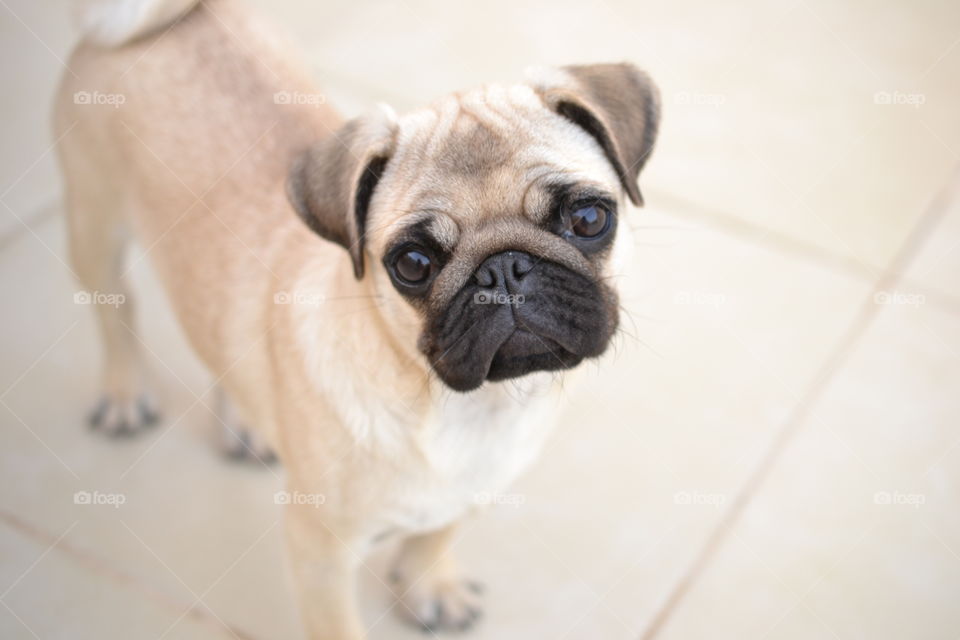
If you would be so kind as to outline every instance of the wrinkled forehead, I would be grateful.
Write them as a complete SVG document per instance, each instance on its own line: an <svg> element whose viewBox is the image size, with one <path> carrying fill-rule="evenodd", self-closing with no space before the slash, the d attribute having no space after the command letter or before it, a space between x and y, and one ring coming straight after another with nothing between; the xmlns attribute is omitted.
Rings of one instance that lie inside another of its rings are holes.
<svg viewBox="0 0 960 640"><path fill-rule="evenodd" d="M400 217L429 218L439 236L455 242L457 233L502 218L514 218L520 213L536 224L546 215L546 205L559 185L578 184L617 194L617 178L596 141L580 128L545 107L536 93L528 86L503 87L494 85L451 95L426 108L401 118L397 147L388 167L390 202L384 204Z"/></svg>

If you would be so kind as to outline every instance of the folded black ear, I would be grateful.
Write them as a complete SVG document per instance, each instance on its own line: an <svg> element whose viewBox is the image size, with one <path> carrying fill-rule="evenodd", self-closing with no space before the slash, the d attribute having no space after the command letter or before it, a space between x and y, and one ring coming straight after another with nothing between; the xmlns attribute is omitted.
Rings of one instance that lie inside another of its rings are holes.
<svg viewBox="0 0 960 640"><path fill-rule="evenodd" d="M347 249L351 257L356 278L362 278L364 271L363 257L367 212L374 190L393 151L396 138L396 123L386 112L350 120L338 130L301 154L290 169L287 184L287 195L293 207L309 228L324 238L337 243Z"/></svg>
<svg viewBox="0 0 960 640"><path fill-rule="evenodd" d="M639 173L653 149L657 135L660 111L659 91L648 76L631 63L566 66L534 77L534 86L548 107L583 128L595 138L607 156L632 202L641 206L643 202L637 182Z"/></svg>

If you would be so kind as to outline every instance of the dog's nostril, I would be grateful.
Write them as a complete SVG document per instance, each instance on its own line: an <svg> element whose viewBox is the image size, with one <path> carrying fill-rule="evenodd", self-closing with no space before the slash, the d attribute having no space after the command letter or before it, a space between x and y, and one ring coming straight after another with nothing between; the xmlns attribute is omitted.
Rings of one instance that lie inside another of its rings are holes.
<svg viewBox="0 0 960 640"><path fill-rule="evenodd" d="M531 271L535 265L531 257L523 253L519 254L513 254L512 274L518 280L522 279L525 275Z"/></svg>
<svg viewBox="0 0 960 640"><path fill-rule="evenodd" d="M483 287L492 287L496 282L496 277L492 269L488 266L484 265L475 273L474 277L477 285Z"/></svg>

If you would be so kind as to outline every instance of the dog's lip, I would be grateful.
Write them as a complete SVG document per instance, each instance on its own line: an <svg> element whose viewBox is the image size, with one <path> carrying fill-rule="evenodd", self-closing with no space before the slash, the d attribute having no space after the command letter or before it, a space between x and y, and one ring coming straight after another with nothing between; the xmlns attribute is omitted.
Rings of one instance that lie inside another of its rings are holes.
<svg viewBox="0 0 960 640"><path fill-rule="evenodd" d="M579 354L582 350L578 347L574 335L562 335L564 332L550 331L548 327L538 327L535 318L531 319L520 316L514 316L516 328L514 333L522 333L531 336L533 340L545 348L542 353L561 351L572 354Z"/></svg>
<svg viewBox="0 0 960 640"><path fill-rule="evenodd" d="M510 357L509 351L512 349L517 350L524 350L524 356L544 355L550 353L554 353L559 349L566 349L557 342L549 338L544 337L525 327L518 326L497 349L496 354ZM506 348L507 354L503 353Z"/></svg>
<svg viewBox="0 0 960 640"><path fill-rule="evenodd" d="M485 378L489 378L492 371L498 364L502 365L514 361L521 361L550 355L557 363L563 365L565 356L575 355L558 342L525 328L517 327L494 353L487 368Z"/></svg>

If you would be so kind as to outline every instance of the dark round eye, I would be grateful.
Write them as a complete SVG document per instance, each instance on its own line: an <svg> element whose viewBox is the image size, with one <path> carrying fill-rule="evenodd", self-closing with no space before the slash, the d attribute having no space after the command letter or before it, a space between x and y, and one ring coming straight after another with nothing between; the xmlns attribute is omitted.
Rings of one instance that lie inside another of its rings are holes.
<svg viewBox="0 0 960 640"><path fill-rule="evenodd" d="M432 270L430 258L424 252L415 248L411 248L399 254L395 262L395 270L400 279L409 284L420 284L428 278Z"/></svg>
<svg viewBox="0 0 960 640"><path fill-rule="evenodd" d="M579 237L586 238L592 238L598 236L606 230L608 221L609 214L603 207L596 205L586 206L578 209L571 214L571 227L574 234Z"/></svg>

